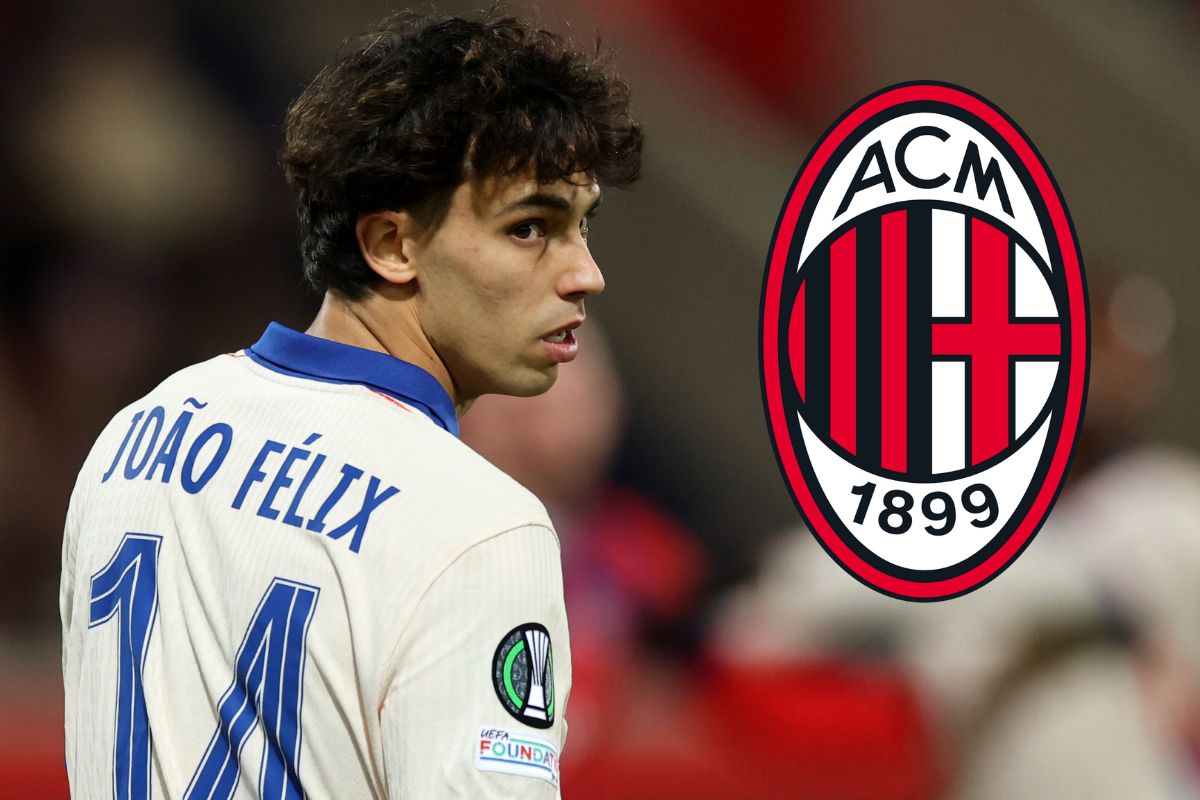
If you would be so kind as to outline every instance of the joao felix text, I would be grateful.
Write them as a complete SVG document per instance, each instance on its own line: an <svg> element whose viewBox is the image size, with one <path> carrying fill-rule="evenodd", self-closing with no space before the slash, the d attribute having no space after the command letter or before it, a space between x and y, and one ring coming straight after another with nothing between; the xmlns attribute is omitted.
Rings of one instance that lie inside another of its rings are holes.
<svg viewBox="0 0 1200 800"><path fill-rule="evenodd" d="M360 552L372 513L400 491L352 464L326 464L326 455L315 450L322 434L314 432L301 443L290 444L269 438L260 444L250 464L237 466L243 477L230 503L231 508L252 510L257 516L334 539L348 538L350 552ZM174 410L168 427L168 412L162 405L136 411L102 479L103 484L116 475L126 480L176 482L188 494L199 494L224 466L234 442L235 430L228 422L195 420L196 412L206 410L207 404L188 397L182 409Z"/></svg>

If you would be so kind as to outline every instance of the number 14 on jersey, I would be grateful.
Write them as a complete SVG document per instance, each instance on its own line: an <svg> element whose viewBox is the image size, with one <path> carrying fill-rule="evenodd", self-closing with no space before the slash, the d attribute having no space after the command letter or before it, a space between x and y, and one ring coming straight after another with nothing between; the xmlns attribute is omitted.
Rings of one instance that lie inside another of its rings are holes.
<svg viewBox="0 0 1200 800"><path fill-rule="evenodd" d="M260 796L301 800L303 795L298 778L301 737L301 714L307 633L319 596L319 588L277 577L269 585L252 617L235 658L233 680L219 704L216 728L188 786L186 800L230 799L236 790L240 768L239 753L248 738L262 722L264 740L259 781ZM91 578L89 628L95 628L116 620L120 658L116 691L113 791L116 800L148 800L151 795L151 736L143 682L143 670L158 609L158 570L162 537L152 534L126 533L111 560Z"/></svg>

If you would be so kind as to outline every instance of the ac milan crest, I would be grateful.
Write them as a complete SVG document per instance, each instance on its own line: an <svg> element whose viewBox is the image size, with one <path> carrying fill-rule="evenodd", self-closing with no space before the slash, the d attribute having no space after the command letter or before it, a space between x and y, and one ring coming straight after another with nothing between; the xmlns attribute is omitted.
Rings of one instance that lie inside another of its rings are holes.
<svg viewBox="0 0 1200 800"><path fill-rule="evenodd" d="M1083 264L1064 201L1044 161L1017 125L990 102L958 86L924 82L893 86L860 102L826 133L800 170L781 212L767 263L762 302L760 344L764 404L779 464L796 504L816 538L833 558L859 580L886 594L913 600L942 600L974 590L1011 564L1038 532L1062 486L1081 423L1087 384L1088 313Z"/></svg>

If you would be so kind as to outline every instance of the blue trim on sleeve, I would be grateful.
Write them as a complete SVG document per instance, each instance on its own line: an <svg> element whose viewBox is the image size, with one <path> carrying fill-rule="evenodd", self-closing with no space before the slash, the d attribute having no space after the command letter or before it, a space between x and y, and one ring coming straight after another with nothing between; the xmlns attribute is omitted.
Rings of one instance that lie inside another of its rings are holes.
<svg viewBox="0 0 1200 800"><path fill-rule="evenodd" d="M364 385L418 409L441 427L454 435L459 436L458 417L452 400L441 384L425 370L385 353L369 350L301 333L272 321L259 340L244 351L257 364L273 371L291 376L331 383Z"/></svg>

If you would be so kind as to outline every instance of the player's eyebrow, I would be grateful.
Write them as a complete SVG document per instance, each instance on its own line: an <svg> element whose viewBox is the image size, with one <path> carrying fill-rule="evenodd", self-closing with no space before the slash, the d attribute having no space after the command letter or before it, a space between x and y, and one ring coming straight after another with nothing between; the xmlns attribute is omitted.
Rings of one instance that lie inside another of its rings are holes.
<svg viewBox="0 0 1200 800"><path fill-rule="evenodd" d="M554 210L566 213L571 211L572 205L564 196L542 192L534 192L510 204L500 211L500 216L520 208L542 208ZM602 195L598 194L584 215L589 216L595 213L602 201Z"/></svg>

